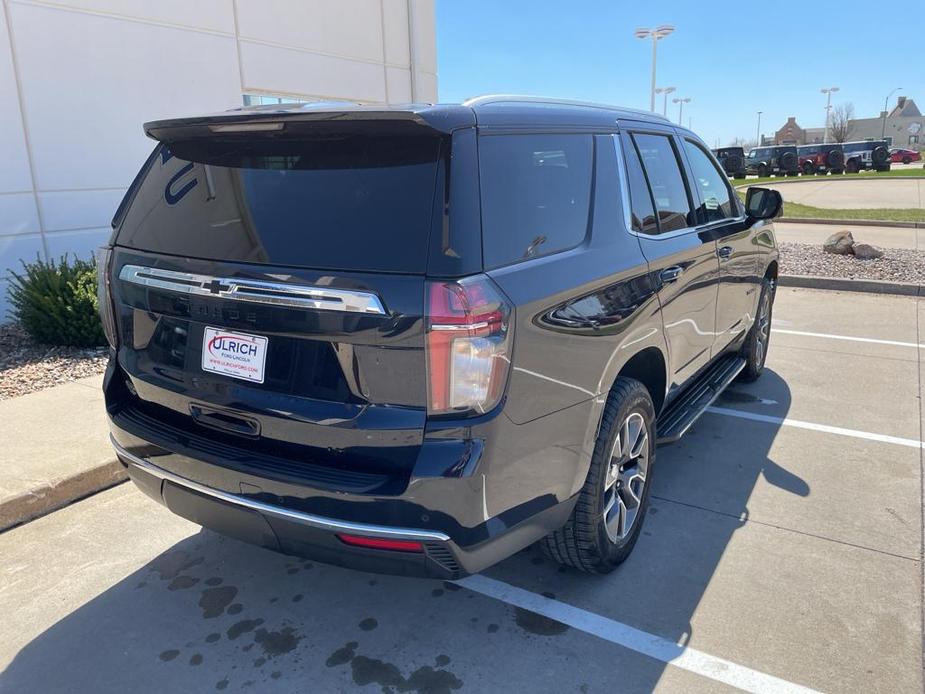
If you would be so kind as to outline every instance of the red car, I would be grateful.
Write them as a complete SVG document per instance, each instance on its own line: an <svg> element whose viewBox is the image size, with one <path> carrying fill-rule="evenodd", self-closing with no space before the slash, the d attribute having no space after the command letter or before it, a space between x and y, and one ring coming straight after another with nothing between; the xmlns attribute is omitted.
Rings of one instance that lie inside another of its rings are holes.
<svg viewBox="0 0 925 694"><path fill-rule="evenodd" d="M920 152L914 150L899 148L892 148L890 151L890 161L893 163L901 163L905 164L923 160Z"/></svg>

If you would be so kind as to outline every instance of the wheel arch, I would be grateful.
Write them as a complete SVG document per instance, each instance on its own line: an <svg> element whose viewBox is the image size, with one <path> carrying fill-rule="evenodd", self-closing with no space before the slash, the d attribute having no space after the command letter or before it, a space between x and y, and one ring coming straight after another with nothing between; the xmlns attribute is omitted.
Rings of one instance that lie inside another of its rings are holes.
<svg viewBox="0 0 925 694"><path fill-rule="evenodd" d="M621 368L617 374L616 378L623 377L632 378L642 383L648 391L652 399L656 414L660 412L665 400L667 385L667 363L664 355L660 349L654 346L650 346L643 349L632 356Z"/></svg>

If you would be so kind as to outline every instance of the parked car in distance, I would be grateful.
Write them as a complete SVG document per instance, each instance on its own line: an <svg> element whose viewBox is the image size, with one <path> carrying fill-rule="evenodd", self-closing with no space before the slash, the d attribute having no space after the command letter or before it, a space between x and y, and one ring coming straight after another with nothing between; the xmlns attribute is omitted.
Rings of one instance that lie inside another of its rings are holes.
<svg viewBox="0 0 925 694"><path fill-rule="evenodd" d="M587 572L606 573L626 559L640 535L656 470L656 444L677 440L734 378L757 379L767 356L779 257L772 221L783 208L779 192L752 186L743 205L706 145L692 132L648 112L529 97L480 97L458 105L366 105L288 104L146 123L145 132L159 142L115 213L111 243L101 252L101 314L111 349L103 386L114 448L138 488L176 514L224 534L286 553L364 570L449 578L480 571L538 540L551 558Z"/></svg>
<svg viewBox="0 0 925 694"><path fill-rule="evenodd" d="M712 150L717 159L722 166L727 176L737 179L743 179L746 177L745 154L743 147L725 147Z"/></svg>
<svg viewBox="0 0 925 694"><path fill-rule="evenodd" d="M923 160L919 151L901 148L893 148L889 150L891 163L900 163L907 164Z"/></svg>
<svg viewBox="0 0 925 694"><path fill-rule="evenodd" d="M796 147L799 159L799 169L804 175L823 174L829 173L840 174L844 172L844 155L841 144L835 143L813 144Z"/></svg>
<svg viewBox="0 0 925 694"><path fill-rule="evenodd" d="M890 170L891 165L888 147L884 141L862 141L858 142L847 142L842 144L845 161L845 172L850 173L857 173L862 170L869 170L886 171Z"/></svg>
<svg viewBox="0 0 925 694"><path fill-rule="evenodd" d="M781 145L783 146L766 146L756 147L750 150L746 159L746 173L764 177L773 175L778 176L796 176L799 172L799 158L795 146Z"/></svg>

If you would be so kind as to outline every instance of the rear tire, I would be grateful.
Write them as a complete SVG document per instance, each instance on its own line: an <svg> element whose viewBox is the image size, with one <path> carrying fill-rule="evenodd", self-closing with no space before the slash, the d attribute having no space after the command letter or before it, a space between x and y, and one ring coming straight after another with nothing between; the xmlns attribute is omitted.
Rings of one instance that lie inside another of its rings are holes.
<svg viewBox="0 0 925 694"><path fill-rule="evenodd" d="M908 157L905 157L902 159L902 163L905 164L910 164L912 160Z"/></svg>
<svg viewBox="0 0 925 694"><path fill-rule="evenodd" d="M851 160L847 162L845 171L849 174L857 174L859 170L858 164L855 160Z"/></svg>
<svg viewBox="0 0 925 694"><path fill-rule="evenodd" d="M803 165L803 169L802 173L807 176L812 175L816 172L814 166L808 162Z"/></svg>
<svg viewBox="0 0 925 694"><path fill-rule="evenodd" d="M639 536L648 506L655 458L655 412L651 397L645 386L635 379L621 377L616 380L606 403L588 474L571 517L563 527L541 540L542 550L553 560L586 572L602 574L611 572L629 556Z"/></svg>
<svg viewBox="0 0 925 694"><path fill-rule="evenodd" d="M746 365L739 375L739 380L749 382L757 380L760 376L763 370L768 350L773 308L774 286L771 280L764 278L759 299L757 316L741 349L740 355L746 359Z"/></svg>
<svg viewBox="0 0 925 694"><path fill-rule="evenodd" d="M757 173L758 177L764 178L769 176L769 171L766 165L762 165L758 167Z"/></svg>

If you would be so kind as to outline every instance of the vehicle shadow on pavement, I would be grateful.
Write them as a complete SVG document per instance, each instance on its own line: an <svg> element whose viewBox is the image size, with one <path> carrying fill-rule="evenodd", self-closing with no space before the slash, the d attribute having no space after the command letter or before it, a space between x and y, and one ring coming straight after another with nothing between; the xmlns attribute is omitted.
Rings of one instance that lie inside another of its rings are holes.
<svg viewBox="0 0 925 694"><path fill-rule="evenodd" d="M202 531L184 539L56 623L22 649L0 677L2 691L78 692L140 692L240 690L265 691L344 691L371 684L374 690L399 692L502 691L598 691L618 684L621 691L650 691L665 675L666 665L525 610L517 609L449 583L366 574L281 555ZM635 552L623 566L608 576L591 576L555 565L532 547L489 570L487 575L686 645L692 637L695 614L736 533L749 519L749 499L757 485L767 482L782 493L808 496L806 483L768 458L778 427L707 414L681 443L658 450L651 509ZM732 385L732 394L717 405L749 408L749 396L776 400L767 413L783 418L789 408L789 388L774 372L768 370L755 385ZM716 684L694 679L705 691ZM674 680L674 686L691 685L691 680Z"/></svg>
<svg viewBox="0 0 925 694"><path fill-rule="evenodd" d="M493 576L686 646L694 636L694 617L722 564L730 544L750 519L749 500L760 485L765 494L792 496L809 501L810 487L802 478L772 460L770 450L781 426L706 413L678 443L658 449L650 509L639 541L629 560L608 576L593 576L558 566L532 549L488 571ZM734 383L716 403L717 407L744 410L784 418L790 408L790 388L777 373L766 369L758 381L751 384ZM737 580L755 585L761 582L760 572L768 571L761 557L748 556L745 562L755 569L756 575L723 575L712 601L733 601L742 596L754 601L755 591L728 591ZM756 625L710 624L711 631L753 630ZM699 648L719 657L730 657L727 653L700 644ZM753 606L729 604L729 611L745 613ZM772 605L775 596L768 594L759 598ZM649 690L659 681L659 673L647 683ZM711 634L710 643L721 640Z"/></svg>

